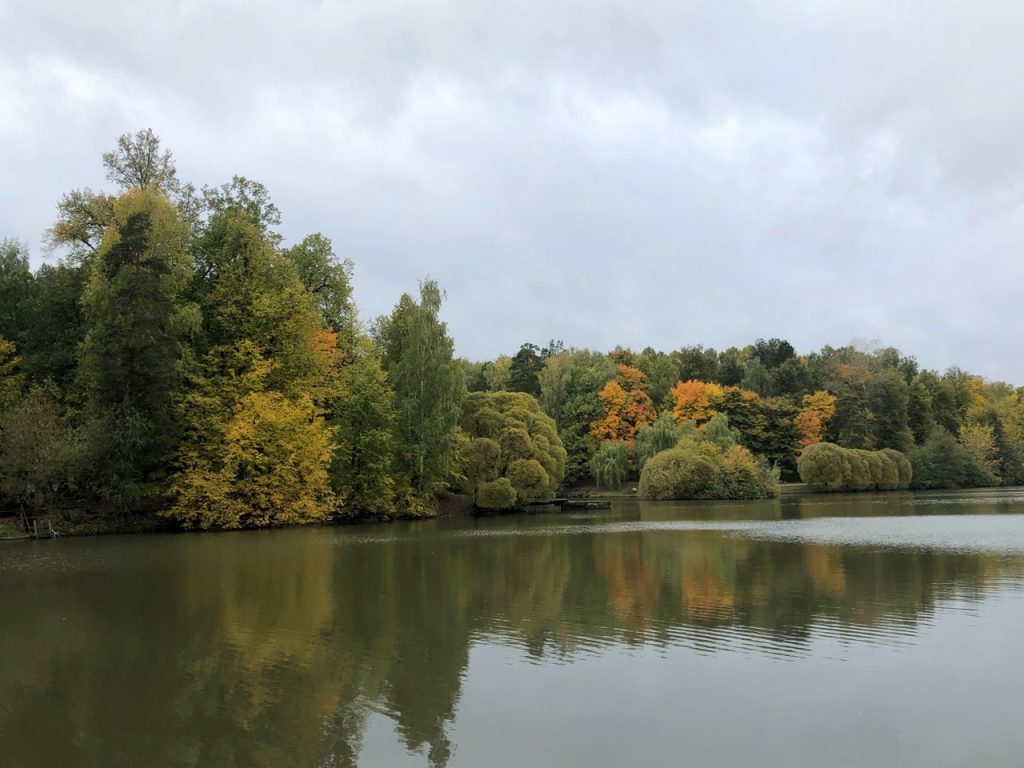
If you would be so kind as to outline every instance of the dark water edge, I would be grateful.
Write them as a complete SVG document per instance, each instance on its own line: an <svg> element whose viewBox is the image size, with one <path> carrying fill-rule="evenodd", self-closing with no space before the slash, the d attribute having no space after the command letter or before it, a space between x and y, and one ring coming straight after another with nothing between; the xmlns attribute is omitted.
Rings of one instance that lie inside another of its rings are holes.
<svg viewBox="0 0 1024 768"><path fill-rule="evenodd" d="M114 517L85 513L78 511L69 516L49 516L40 519L39 538L48 538L46 526L49 522L58 536L68 537L135 534L218 532L210 531L184 530L175 522L154 511ZM499 517L547 513L557 508L547 504L506 512L481 514L474 508L470 495L453 494L438 501L438 513L432 518L397 515L386 518L343 517L323 522L269 527L260 530L349 526L354 525L407 523L428 519L440 519L458 517ZM999 487L937 491L905 491L838 493L819 493L802 483L780 484L780 498L773 500L746 502L753 504L784 503L796 497L817 497L822 499L853 498L872 503L905 497L909 494L924 498L939 495L943 496L960 494L972 499L991 494L994 498L1024 492L1024 487ZM637 502L634 494L627 492L603 492L598 489L587 489L586 498L617 503ZM648 504L704 506L737 504L736 501L699 501L642 502ZM19 524L16 510L0 510L0 520L14 530ZM33 537L18 530L17 535L0 536L0 542L28 540Z"/></svg>
<svg viewBox="0 0 1024 768"><path fill-rule="evenodd" d="M1019 676L1024 619L1024 489L990 491L802 496L765 502L651 503L620 499L610 511L535 511L521 515L179 536L94 537L30 542L0 549L3 608L0 626L0 765L137 766L646 765L1017 766L1024 744Z"/></svg>
<svg viewBox="0 0 1024 768"><path fill-rule="evenodd" d="M135 534L219 532L182 529L176 521L164 517L157 511L127 514L122 516L98 515L77 510L71 513L46 516L39 519L39 538L51 538L47 531L48 523L58 536L93 536ZM396 514L388 518L342 517L323 522L265 527L261 530L277 530L291 528L346 526L356 524L406 522L422 518L406 515ZM447 497L439 500L437 514L431 519L473 516L475 512L470 495L451 494ZM16 510L0 510L0 521L21 534L8 537L0 536L0 541L29 539L35 537L20 533L20 523ZM251 528L236 530L257 530Z"/></svg>

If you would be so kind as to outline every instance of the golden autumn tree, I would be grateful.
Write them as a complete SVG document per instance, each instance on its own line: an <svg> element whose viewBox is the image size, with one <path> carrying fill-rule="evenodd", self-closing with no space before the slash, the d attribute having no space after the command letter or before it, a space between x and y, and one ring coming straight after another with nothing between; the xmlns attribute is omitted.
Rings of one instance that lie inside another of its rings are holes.
<svg viewBox="0 0 1024 768"><path fill-rule="evenodd" d="M800 435L800 451L807 446L824 441L828 425L834 413L837 397L826 391L820 390L811 394L803 395L803 406L796 416L796 422Z"/></svg>
<svg viewBox="0 0 1024 768"><path fill-rule="evenodd" d="M656 411L651 399L645 390L647 382L646 376L639 369L623 364L618 364L616 378L608 382L599 393L599 399L606 415L590 423L590 434L601 441L623 440L631 450L636 432L641 426L652 423L656 418Z"/></svg>
<svg viewBox="0 0 1024 768"><path fill-rule="evenodd" d="M672 389L671 394L674 402L673 411L673 418L679 423L692 420L699 424L708 420L719 412L718 408L722 403L728 390L736 390L736 387L724 387L716 383L693 380L679 381Z"/></svg>
<svg viewBox="0 0 1024 768"><path fill-rule="evenodd" d="M224 428L221 459L218 463L199 462L181 475L176 484L177 502L171 513L187 528L232 528L304 523L327 519L335 512L336 502L331 488L328 467L332 452L332 434L312 400L304 396L292 400L277 392L253 392L242 397Z"/></svg>

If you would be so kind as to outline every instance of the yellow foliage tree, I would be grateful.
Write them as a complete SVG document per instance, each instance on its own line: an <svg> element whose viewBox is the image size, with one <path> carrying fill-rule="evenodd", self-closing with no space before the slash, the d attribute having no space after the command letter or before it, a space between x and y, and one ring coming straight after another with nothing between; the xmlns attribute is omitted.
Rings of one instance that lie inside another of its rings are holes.
<svg viewBox="0 0 1024 768"><path fill-rule="evenodd" d="M332 433L308 397L302 396L293 401L276 392L252 392L241 399L223 430L222 456L214 461L209 455L193 455L176 483L177 501L169 513L188 528L241 528L314 522L328 518L336 509L336 500L331 490L328 469L332 453Z"/></svg>
<svg viewBox="0 0 1024 768"><path fill-rule="evenodd" d="M989 425L973 423L962 425L958 436L960 444L970 452L979 466L984 467L994 478L999 478L999 456L995 438L994 428Z"/></svg>
<svg viewBox="0 0 1024 768"><path fill-rule="evenodd" d="M821 442L824 438L827 427L835 411L836 397L827 391L822 390L803 396L803 407L796 416L796 424L800 433L800 451L810 445Z"/></svg>

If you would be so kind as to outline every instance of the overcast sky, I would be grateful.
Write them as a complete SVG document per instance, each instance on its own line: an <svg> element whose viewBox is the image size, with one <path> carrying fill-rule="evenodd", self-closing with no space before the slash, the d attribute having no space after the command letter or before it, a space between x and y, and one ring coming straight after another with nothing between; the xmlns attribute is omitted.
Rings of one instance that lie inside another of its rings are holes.
<svg viewBox="0 0 1024 768"><path fill-rule="evenodd" d="M664 0L540 0L532 2L350 0L345 2L3 0L0 8L0 234L29 241L36 265L44 258L39 244L63 191L105 185L99 156L123 133L150 126L174 153L183 179L218 185L238 173L265 182L282 212L287 242L320 230L355 264L356 297L365 318L381 314L428 273L447 290L446 318L460 354L482 360L555 337L575 346L673 349L696 342L720 348L778 335L803 352L860 339L882 339L940 370L952 364L1024 385L1021 288L1024 283L1024 4L1016 0L770 0L743 2Z"/></svg>

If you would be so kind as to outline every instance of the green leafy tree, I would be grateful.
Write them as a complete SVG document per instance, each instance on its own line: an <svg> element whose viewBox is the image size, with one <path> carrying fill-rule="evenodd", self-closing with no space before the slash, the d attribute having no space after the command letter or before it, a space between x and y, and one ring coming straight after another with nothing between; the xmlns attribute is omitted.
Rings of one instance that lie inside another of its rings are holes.
<svg viewBox="0 0 1024 768"><path fill-rule="evenodd" d="M501 477L492 481L481 483L475 497L475 504L479 509L494 511L500 511L512 509L516 505L518 495L509 478Z"/></svg>
<svg viewBox="0 0 1024 768"><path fill-rule="evenodd" d="M912 487L922 489L976 487L998 484L998 480L982 466L977 461L974 455L966 448L958 443L954 437L942 430L936 430L923 445L915 447L908 455L913 468Z"/></svg>
<svg viewBox="0 0 1024 768"><path fill-rule="evenodd" d="M740 386L743 378L743 366L745 362L743 352L733 346L719 354L717 375L713 380L724 386ZM687 376L681 376L681 380L688 380ZM688 377L700 379L699 377Z"/></svg>
<svg viewBox="0 0 1024 768"><path fill-rule="evenodd" d="M502 355L492 362L488 362L483 365L482 375L486 383L486 391L505 391L510 389L512 359L506 355Z"/></svg>
<svg viewBox="0 0 1024 768"><path fill-rule="evenodd" d="M26 306L31 296L33 277L30 267L27 247L18 240L8 238L0 240L0 338L5 338L22 346L27 332L28 332Z"/></svg>
<svg viewBox="0 0 1024 768"><path fill-rule="evenodd" d="M721 364L721 359L714 349L697 345L682 347L671 355L677 366L675 380L669 385L669 389L679 380L718 381ZM734 382L729 383L739 384L739 378ZM663 402L663 398L655 402Z"/></svg>
<svg viewBox="0 0 1024 768"><path fill-rule="evenodd" d="M23 307L26 327L30 329L21 348L25 373L34 383L53 382L61 396L71 396L77 374L78 354L87 332L87 324L81 301L91 270L82 264L61 263L56 265L43 265L35 272L29 299ZM81 400L80 393L74 392L76 403Z"/></svg>
<svg viewBox="0 0 1024 768"><path fill-rule="evenodd" d="M736 434L729 428L728 417L718 413L700 430L694 430L683 437L675 447L660 452L646 462L640 476L638 497L656 500L677 499L762 499L778 495L777 477L762 460L758 461L748 449L736 443Z"/></svg>
<svg viewBox="0 0 1024 768"><path fill-rule="evenodd" d="M643 350L641 354L636 357L636 367L645 374L647 381L646 391L650 398L659 408L663 408L671 403L671 389L680 379L680 362L675 356L656 351L649 347ZM717 357L711 361L717 370ZM708 350L714 356L713 350Z"/></svg>
<svg viewBox="0 0 1024 768"><path fill-rule="evenodd" d="M444 488L454 470L456 433L465 386L460 370L453 357L453 344L445 324L438 317L444 296L435 281L428 279L421 283L419 303L407 294L403 295L390 316L385 319L378 330L378 341L382 350L383 366L395 389L396 409L396 451L397 469L402 482L422 497L427 497Z"/></svg>
<svg viewBox="0 0 1024 768"><path fill-rule="evenodd" d="M634 458L638 469L642 470L645 463L656 454L675 446L685 434L694 432L696 428L693 422L687 422L678 426L670 413L663 413L654 423L641 426L636 434L634 445Z"/></svg>
<svg viewBox="0 0 1024 768"><path fill-rule="evenodd" d="M788 358L771 370L771 376L770 390L772 395L790 398L798 402L802 395L810 391L810 377L804 362L796 356Z"/></svg>
<svg viewBox="0 0 1024 768"><path fill-rule="evenodd" d="M569 390L574 362L571 353L565 351L547 357L538 375L540 390L539 402L544 412L554 420L557 427L561 429L565 416L565 410L569 396Z"/></svg>
<svg viewBox="0 0 1024 768"><path fill-rule="evenodd" d="M559 432L568 454L566 474L566 483L573 483L584 479L589 473L589 460L598 448L599 441L591 434L590 425L606 413L599 397L599 392L609 380L615 378L617 371L615 364L602 354L578 349L574 354L559 424Z"/></svg>
<svg viewBox="0 0 1024 768"><path fill-rule="evenodd" d="M828 434L830 441L845 447L856 448L865 448L871 445L871 432L870 413L866 398L854 393L848 393L837 396L834 414L828 426Z"/></svg>
<svg viewBox="0 0 1024 768"><path fill-rule="evenodd" d="M319 232L306 237L293 247L284 251L284 256L292 262L300 279L306 288L315 298L325 322L340 334L349 335L355 319L352 301L352 262L347 259L341 260L335 255L331 241Z"/></svg>
<svg viewBox="0 0 1024 768"><path fill-rule="evenodd" d="M757 339L750 349L750 357L759 361L766 369L771 370L778 367L795 356L795 350L789 342L783 339L773 338L768 340L762 339Z"/></svg>
<svg viewBox="0 0 1024 768"><path fill-rule="evenodd" d="M936 427L933 410L932 393L919 375L914 377L908 387L907 410L907 425L916 444L923 444Z"/></svg>
<svg viewBox="0 0 1024 768"><path fill-rule="evenodd" d="M1021 452L1024 445L1018 445L1012 440L1002 419L994 408L989 408L981 415L978 423L991 429L995 448L996 467L993 474L999 477L1004 485L1013 486L1024 484L1024 457Z"/></svg>
<svg viewBox="0 0 1024 768"><path fill-rule="evenodd" d="M718 413L704 424L701 431L703 440L713 444L723 452L735 445L741 437L738 431L730 428L728 415L724 413Z"/></svg>
<svg viewBox="0 0 1024 768"><path fill-rule="evenodd" d="M971 455L975 464L996 481L1002 481L999 474L1000 466L1000 458L994 428L991 424L969 423L962 425L958 437L958 441Z"/></svg>
<svg viewBox="0 0 1024 768"><path fill-rule="evenodd" d="M877 448L891 448L903 452L909 450L913 445L913 435L908 425L909 387L903 375L896 368L886 368L871 379L868 396L872 417L873 437L872 444Z"/></svg>
<svg viewBox="0 0 1024 768"><path fill-rule="evenodd" d="M104 233L113 220L115 197L104 193L95 193L88 189L71 191L63 196L58 204L58 218L54 225L46 231L46 244L51 249L61 248L68 249L73 262L80 263L88 261L90 255L98 249Z"/></svg>
<svg viewBox="0 0 1024 768"><path fill-rule="evenodd" d="M24 512L35 513L54 508L59 501L64 500L76 492L85 469L84 445L80 432L67 425L54 398L42 387L34 387L22 398L0 414L0 494L16 502Z"/></svg>
<svg viewBox="0 0 1024 768"><path fill-rule="evenodd" d="M618 490L627 477L629 461L628 449L623 441L604 441L590 459L590 472L598 487Z"/></svg>
<svg viewBox="0 0 1024 768"><path fill-rule="evenodd" d="M388 517L394 513L395 493L392 469L395 418L394 395L378 358L366 337L359 337L352 353L341 360L336 393L329 401L330 425L335 429L335 445L331 468L332 484L339 497L344 500L347 516L371 515L378 517Z"/></svg>
<svg viewBox="0 0 1024 768"><path fill-rule="evenodd" d="M82 299L88 331L80 352L79 380L87 397L88 417L96 423L91 431L98 465L97 481L99 494L123 512L140 502L146 482L162 469L174 448L177 429L172 399L179 383L178 364L182 354L181 340L189 327L182 298L191 276L192 262L187 250L187 229L174 208L158 190L146 189L128 192L115 202L113 223L104 234Z"/></svg>
<svg viewBox="0 0 1024 768"><path fill-rule="evenodd" d="M539 375L544 365L544 360L541 356L539 347L531 343L524 343L516 354L511 358L510 371L510 377L508 388L512 391L527 393L535 397L539 397L541 393Z"/></svg>

